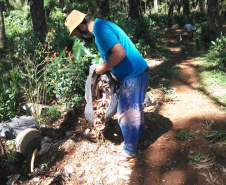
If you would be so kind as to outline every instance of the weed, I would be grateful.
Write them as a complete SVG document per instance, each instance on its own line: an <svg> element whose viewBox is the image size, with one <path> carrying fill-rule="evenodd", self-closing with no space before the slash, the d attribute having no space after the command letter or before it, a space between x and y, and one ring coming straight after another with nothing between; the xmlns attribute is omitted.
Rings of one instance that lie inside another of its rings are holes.
<svg viewBox="0 0 226 185"><path fill-rule="evenodd" d="M50 162L44 162L46 163L42 163L41 166L48 167Z"/></svg>
<svg viewBox="0 0 226 185"><path fill-rule="evenodd" d="M226 130L221 130L223 131L213 131L212 133L207 135L206 138L212 142L213 143L219 142L226 141Z"/></svg>
<svg viewBox="0 0 226 185"><path fill-rule="evenodd" d="M198 162L202 159L204 159L204 158L200 153L199 151L198 155L194 156L188 155L189 158L191 163L194 161L194 162Z"/></svg>
<svg viewBox="0 0 226 185"><path fill-rule="evenodd" d="M208 169L208 172L206 172L198 173L204 176L206 181L210 184L222 184L216 179L219 177L216 176L215 178L209 171Z"/></svg>
<svg viewBox="0 0 226 185"><path fill-rule="evenodd" d="M178 136L175 136L181 140L187 140L191 138L195 138L195 136L194 132L190 132L189 135L186 131L182 130L176 135Z"/></svg>
<svg viewBox="0 0 226 185"><path fill-rule="evenodd" d="M45 121L47 124L55 121L60 118L61 114L61 110L60 112L59 107L60 106L55 105L51 106L43 111L42 115L42 119L39 119L39 122Z"/></svg>

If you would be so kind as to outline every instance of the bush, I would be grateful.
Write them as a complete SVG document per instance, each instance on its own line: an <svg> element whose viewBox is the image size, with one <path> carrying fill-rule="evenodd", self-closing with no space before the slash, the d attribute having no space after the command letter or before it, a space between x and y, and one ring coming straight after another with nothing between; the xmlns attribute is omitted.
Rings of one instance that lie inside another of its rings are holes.
<svg viewBox="0 0 226 185"><path fill-rule="evenodd" d="M42 116L42 118L45 122L46 123L48 124L57 120L61 117L61 114L60 107L56 105L53 105L43 111Z"/></svg>
<svg viewBox="0 0 226 185"><path fill-rule="evenodd" d="M217 29L216 28L215 24L209 21L207 21L200 23L196 24L196 33L194 39L198 47L203 47L208 48L210 45L212 40L213 42L219 34L219 33Z"/></svg>
<svg viewBox="0 0 226 185"><path fill-rule="evenodd" d="M226 67L226 36L225 36L221 33L220 37L215 40L217 41L213 41L211 42L212 44L210 47L208 54L206 56L206 60L212 64L221 67L221 68Z"/></svg>
<svg viewBox="0 0 226 185"><path fill-rule="evenodd" d="M84 95L85 80L87 76L89 70L89 66L91 62L92 55L90 55L89 50L85 47L83 42L80 42L76 37L71 51L66 47L62 48L61 50L55 51L51 53L47 53L47 57L45 58L47 65L47 80L48 86L52 89L52 93L54 93L56 97L61 103L65 101L69 101L75 97L79 97ZM48 49L53 51L56 45L55 40L57 40L57 35L55 35L56 32L52 29L47 36Z"/></svg>
<svg viewBox="0 0 226 185"><path fill-rule="evenodd" d="M19 90L18 84L19 78L19 74L15 65L11 65L10 63L2 61L0 61L0 69L5 69L1 71L0 72L0 118L0 122L2 121L6 121L12 118L18 114L17 107L17 98Z"/></svg>
<svg viewBox="0 0 226 185"><path fill-rule="evenodd" d="M5 20L4 18L5 23L5 27L7 40L7 47L10 51L11 55L15 58L18 58L22 56L26 56L32 51L33 53L34 49L32 46L37 45L37 41L35 38L33 31L32 23L30 15L30 13L17 10L18 11L10 11L10 14L6 16L5 14Z"/></svg>

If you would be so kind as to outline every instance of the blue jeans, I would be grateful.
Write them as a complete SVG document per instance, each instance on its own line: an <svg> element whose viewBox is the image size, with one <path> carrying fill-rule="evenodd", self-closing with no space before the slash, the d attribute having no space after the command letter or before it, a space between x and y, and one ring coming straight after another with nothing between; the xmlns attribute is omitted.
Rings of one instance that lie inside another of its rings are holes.
<svg viewBox="0 0 226 185"><path fill-rule="evenodd" d="M125 152L131 155L136 153L138 140L144 138L144 121L143 104L145 97L146 92L148 85L150 72L145 72L147 73L143 73L136 77L131 78L122 80L119 98L118 109L117 107L118 120L124 139L124 144L123 148Z"/></svg>

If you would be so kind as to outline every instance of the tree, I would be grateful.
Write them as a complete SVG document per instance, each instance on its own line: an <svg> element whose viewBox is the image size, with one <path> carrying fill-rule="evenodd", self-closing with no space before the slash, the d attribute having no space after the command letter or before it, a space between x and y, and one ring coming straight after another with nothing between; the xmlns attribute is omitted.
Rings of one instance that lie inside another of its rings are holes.
<svg viewBox="0 0 226 185"><path fill-rule="evenodd" d="M189 5L189 1L191 0L183 0L183 16L184 16L186 21L187 21L189 13L190 13Z"/></svg>
<svg viewBox="0 0 226 185"><path fill-rule="evenodd" d="M5 34L4 18L3 15L3 1L0 1L0 48L5 48L6 37Z"/></svg>
<svg viewBox="0 0 226 185"><path fill-rule="evenodd" d="M156 14L158 11L158 1L156 0L154 0L154 8Z"/></svg>
<svg viewBox="0 0 226 185"><path fill-rule="evenodd" d="M110 12L109 1L107 0L95 0L96 4L96 9L97 17L102 18L106 17Z"/></svg>
<svg viewBox="0 0 226 185"><path fill-rule="evenodd" d="M218 0L209 0L207 1L208 5L208 15L210 19L214 22L215 22L217 17L218 17Z"/></svg>
<svg viewBox="0 0 226 185"><path fill-rule="evenodd" d="M175 4L174 0L169 0L168 3L169 7L168 14L169 17L173 15L174 6Z"/></svg>
<svg viewBox="0 0 226 185"><path fill-rule="evenodd" d="M44 43L45 41L46 36L47 32L47 28L46 24L45 15L44 4L44 0L30 0L30 10L32 19L33 27L34 32L37 37L37 40L38 38L39 42Z"/></svg>
<svg viewBox="0 0 226 185"><path fill-rule="evenodd" d="M129 14L131 18L135 20L139 19L140 15L139 14L139 3L140 5L139 0L129 0Z"/></svg>

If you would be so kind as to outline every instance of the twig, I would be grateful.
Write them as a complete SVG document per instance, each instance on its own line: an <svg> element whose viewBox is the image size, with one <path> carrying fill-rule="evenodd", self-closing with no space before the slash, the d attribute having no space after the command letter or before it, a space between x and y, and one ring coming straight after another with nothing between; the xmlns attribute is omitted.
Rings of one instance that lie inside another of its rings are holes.
<svg viewBox="0 0 226 185"><path fill-rule="evenodd" d="M159 76L160 75L156 75L156 76L149 78L152 79L153 79Z"/></svg>
<svg viewBox="0 0 226 185"><path fill-rule="evenodd" d="M5 157L8 158L7 155L5 148L2 142L2 138L0 138L0 140L4 153Z"/></svg>

